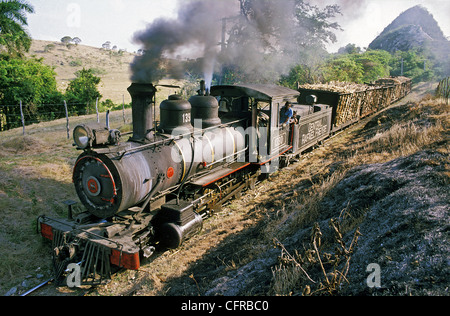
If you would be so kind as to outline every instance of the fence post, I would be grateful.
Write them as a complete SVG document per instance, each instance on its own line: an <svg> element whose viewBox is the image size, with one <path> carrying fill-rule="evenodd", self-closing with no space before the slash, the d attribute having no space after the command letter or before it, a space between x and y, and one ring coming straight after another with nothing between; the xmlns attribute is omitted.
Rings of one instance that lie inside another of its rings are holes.
<svg viewBox="0 0 450 316"><path fill-rule="evenodd" d="M126 124L125 109L125 105L124 94L123 97L123 118L124 124Z"/></svg>
<svg viewBox="0 0 450 316"><path fill-rule="evenodd" d="M20 101L20 107L21 119L23 127L23 136L25 136L25 121L23 112L23 108L22 101Z"/></svg>
<svg viewBox="0 0 450 316"><path fill-rule="evenodd" d="M97 96L96 103L96 109L97 119L97 123L100 123L99 113L98 108L98 98Z"/></svg>
<svg viewBox="0 0 450 316"><path fill-rule="evenodd" d="M109 131L110 129L110 110L107 110L106 117L106 126Z"/></svg>
<svg viewBox="0 0 450 316"><path fill-rule="evenodd" d="M66 122L67 135L67 139L70 139L70 131L69 120L68 109L67 102L64 100L65 111L66 115L66 120L67 124Z"/></svg>

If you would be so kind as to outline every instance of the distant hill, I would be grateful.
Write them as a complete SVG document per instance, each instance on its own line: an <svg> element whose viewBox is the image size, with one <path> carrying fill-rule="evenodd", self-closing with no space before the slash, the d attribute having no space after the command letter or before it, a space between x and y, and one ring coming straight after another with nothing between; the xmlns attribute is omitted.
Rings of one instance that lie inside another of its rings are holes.
<svg viewBox="0 0 450 316"><path fill-rule="evenodd" d="M370 49L379 49L394 53L398 51L402 51L419 50L430 63L434 74L439 78L444 78L450 76L450 42L445 36L435 19L424 7L419 5L411 8L399 15L369 46Z"/></svg>
<svg viewBox="0 0 450 316"><path fill-rule="evenodd" d="M405 51L416 48L421 48L425 46L430 47L443 46L450 47L450 43L447 39L433 16L429 13L427 9L422 6L418 5L407 10L394 20L368 47L372 49L380 49L388 51L392 53L399 50L401 51Z"/></svg>
<svg viewBox="0 0 450 316"><path fill-rule="evenodd" d="M68 46L60 42L34 40L27 56L34 56L37 58L43 58L45 64L54 67L57 74L58 87L60 91L64 92L68 86L69 82L75 78L75 72L84 68L90 69L94 69L95 74L101 78L101 83L99 88L100 92L103 96L102 100L111 99L113 102L121 104L124 96L126 104L132 101L126 89L131 85L129 66L135 55L131 53L125 52L121 53L114 51L82 45L72 45Z"/></svg>
<svg viewBox="0 0 450 316"><path fill-rule="evenodd" d="M131 77L130 64L137 54L126 52L121 52L88 46L82 45L67 45L60 42L55 42L38 40L34 40L27 56L31 57L42 58L45 64L55 68L58 89L64 93L70 81L76 78L75 73L84 68L94 70L95 75L101 78L99 89L102 96L101 102L110 99L116 104L120 104L125 100L126 105L132 101L127 89L131 84ZM177 89L159 88L158 100L162 101L169 95L179 91ZM175 85L183 85L181 80L163 79L158 84Z"/></svg>

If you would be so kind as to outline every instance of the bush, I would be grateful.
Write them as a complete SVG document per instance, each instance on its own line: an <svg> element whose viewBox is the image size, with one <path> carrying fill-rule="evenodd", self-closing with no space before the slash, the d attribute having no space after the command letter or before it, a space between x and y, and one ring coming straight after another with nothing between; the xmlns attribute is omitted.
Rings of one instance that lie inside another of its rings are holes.
<svg viewBox="0 0 450 316"><path fill-rule="evenodd" d="M69 63L70 66L74 67L78 67L82 66L83 63L82 60L78 59L76 60L74 60Z"/></svg>
<svg viewBox="0 0 450 316"><path fill-rule="evenodd" d="M20 119L20 108L17 106L21 100L24 105L28 105L25 110L25 121L36 121L44 119L48 113L60 111L54 104L62 104L63 98L63 94L57 90L56 75L54 69L43 64L42 59L31 59L14 58L7 55L0 55L0 105L14 105L10 106L0 107L0 115L4 118L1 123L0 130L11 129ZM44 104L50 104L43 111L41 106L38 112L37 107Z"/></svg>
<svg viewBox="0 0 450 316"><path fill-rule="evenodd" d="M325 82L334 81L343 81L361 83L371 82L383 77L386 77L390 75L390 67L391 55L387 52L379 50L370 50L361 54L357 53L338 55L327 61L321 68L322 69Z"/></svg>
<svg viewBox="0 0 450 316"><path fill-rule="evenodd" d="M92 70L83 68L83 69L77 72L76 73L77 78L70 83L66 91L66 98L68 102L73 104L70 109L71 112L76 111L74 112L80 113L84 112L88 113L95 110L95 102L98 97L99 100L102 96L98 90L97 86L98 86L101 80L100 78L95 76L92 72Z"/></svg>

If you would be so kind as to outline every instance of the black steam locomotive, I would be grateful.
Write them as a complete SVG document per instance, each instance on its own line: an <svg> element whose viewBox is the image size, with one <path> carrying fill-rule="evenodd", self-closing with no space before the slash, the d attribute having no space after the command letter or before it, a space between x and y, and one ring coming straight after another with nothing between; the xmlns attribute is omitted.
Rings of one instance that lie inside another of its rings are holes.
<svg viewBox="0 0 450 316"><path fill-rule="evenodd" d="M339 119L342 108L337 106L343 95L320 91L298 91L278 86L255 85L215 86L208 92L203 81L198 94L187 101L174 94L160 104L160 123L155 122L156 88L151 84L132 84L129 89L133 104L133 131L128 139L118 131L99 124L79 125L74 130L74 141L81 154L74 167L73 180L79 199L84 207L82 213L74 214L73 202L68 202L68 219L55 219L44 216L39 217L41 235L52 241L53 263L56 277L61 276L71 262L78 264L83 284L97 283L110 275L112 267L139 270L141 257L150 257L158 247L177 248L188 238L200 231L204 220L220 209L222 205L245 189L254 189L258 180L288 164L290 160L345 126ZM280 114L286 103L292 104L295 115L290 123L280 122ZM349 117L349 122L371 113L363 110L365 102L360 102L354 117ZM393 91L395 86L383 86ZM408 88L401 94L398 98L409 92ZM379 104L377 110L383 107Z"/></svg>

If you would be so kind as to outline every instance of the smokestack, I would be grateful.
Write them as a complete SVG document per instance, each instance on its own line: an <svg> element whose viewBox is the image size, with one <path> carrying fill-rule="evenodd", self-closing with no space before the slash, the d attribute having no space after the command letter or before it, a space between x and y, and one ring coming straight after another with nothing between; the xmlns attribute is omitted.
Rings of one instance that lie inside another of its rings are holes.
<svg viewBox="0 0 450 316"><path fill-rule="evenodd" d="M198 92L198 95L201 96L205 96L206 94L206 85L204 80L201 80L200 83L200 88Z"/></svg>
<svg viewBox="0 0 450 316"><path fill-rule="evenodd" d="M156 88L151 84L137 83L133 83L128 89L132 99L132 108L133 130L133 135L132 140L135 141L142 142L146 140L150 140L152 136L152 131L154 127L153 116L153 109L152 105L154 102L154 97L156 92Z"/></svg>

